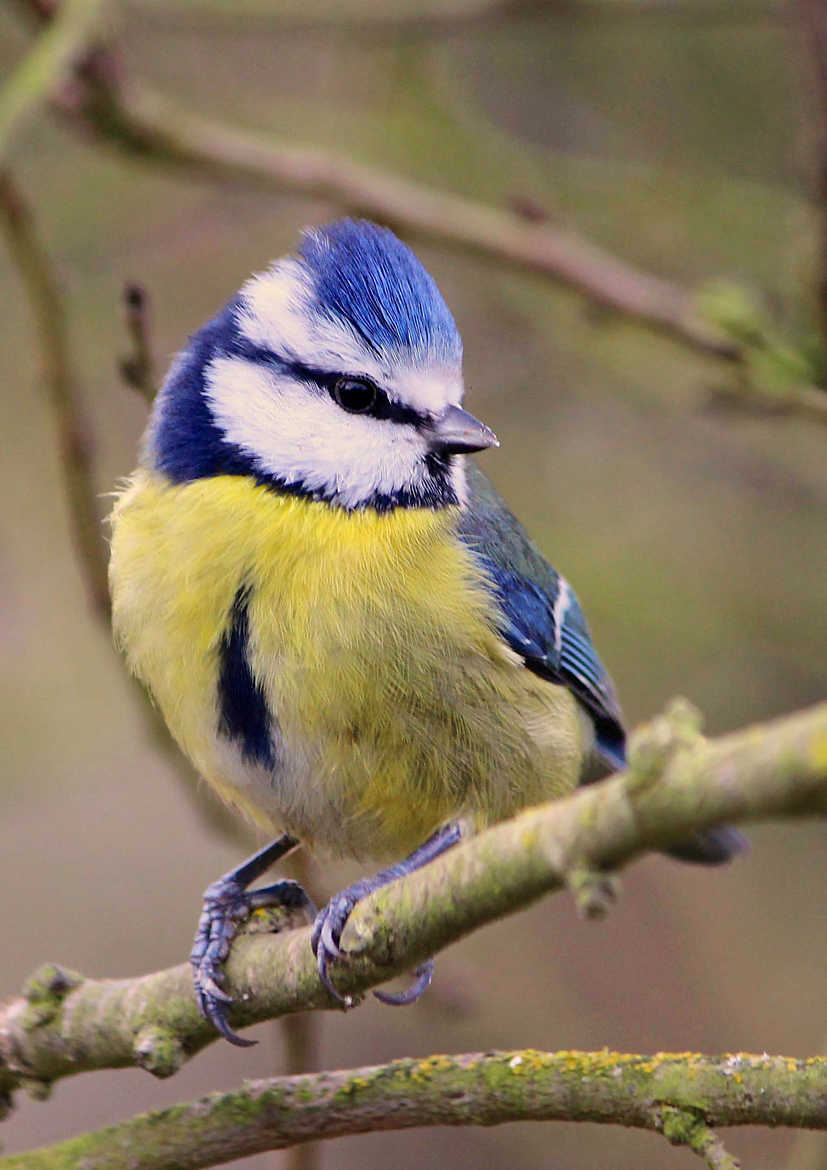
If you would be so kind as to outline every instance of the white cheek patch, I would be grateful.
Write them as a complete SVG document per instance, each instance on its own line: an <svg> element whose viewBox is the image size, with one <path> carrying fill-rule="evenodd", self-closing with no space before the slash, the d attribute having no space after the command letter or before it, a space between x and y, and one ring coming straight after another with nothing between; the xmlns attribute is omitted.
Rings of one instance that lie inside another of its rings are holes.
<svg viewBox="0 0 827 1170"><path fill-rule="evenodd" d="M245 451L260 471L310 492L320 492L349 509L369 503L379 495L390 497L426 486L427 470L422 460L427 451L426 443L413 427L393 421L345 413L327 394L251 361L227 357L214 359L205 371L205 397L215 421L229 441Z"/></svg>

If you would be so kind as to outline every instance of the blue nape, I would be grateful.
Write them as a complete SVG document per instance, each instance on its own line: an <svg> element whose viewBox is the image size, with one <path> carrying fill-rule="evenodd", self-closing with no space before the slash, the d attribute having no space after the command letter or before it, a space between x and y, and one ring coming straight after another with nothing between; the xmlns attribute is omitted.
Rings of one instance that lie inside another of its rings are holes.
<svg viewBox="0 0 827 1170"><path fill-rule="evenodd" d="M453 318L434 281L411 250L389 230L366 221L345 219L304 234L297 256L313 283L316 299L310 310L352 327L375 354L408 351L435 361L453 365L462 361L462 343Z"/></svg>
<svg viewBox="0 0 827 1170"><path fill-rule="evenodd" d="M249 455L227 440L213 418L204 395L205 368L218 354L230 356L239 352L241 340L236 323L238 301L234 298L207 324L191 337L187 349L179 356L158 396L154 418L147 440L147 453L153 466L178 483L219 474L256 475L256 470Z"/></svg>

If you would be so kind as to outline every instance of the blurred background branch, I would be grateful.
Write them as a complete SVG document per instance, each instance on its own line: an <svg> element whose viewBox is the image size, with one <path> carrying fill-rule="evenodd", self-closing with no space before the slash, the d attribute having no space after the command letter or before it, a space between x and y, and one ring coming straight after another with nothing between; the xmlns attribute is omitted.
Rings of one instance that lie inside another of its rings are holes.
<svg viewBox="0 0 827 1170"><path fill-rule="evenodd" d="M123 296L124 319L130 344L129 352L121 357L118 364L123 380L151 403L157 390L150 329L150 301L146 290L139 284L128 282L124 289Z"/></svg>
<svg viewBox="0 0 827 1170"><path fill-rule="evenodd" d="M93 479L93 442L77 384L69 344L65 310L58 280L48 253L39 240L31 209L9 171L0 169L0 217L9 248L32 311L36 334L36 348L42 364L42 379L52 407L67 503L69 524L92 608L108 627L110 606L107 578L107 561Z"/></svg>
<svg viewBox="0 0 827 1170"><path fill-rule="evenodd" d="M758 311L751 314L748 329L729 330L729 315L705 312L708 299L639 269L573 233L528 220L523 214L490 206L354 162L348 157L248 132L195 116L161 95L125 77L114 42L93 44L75 69L75 85L56 88L52 103L73 121L96 132L106 143L136 155L145 163L190 169L215 180L259 184L326 198L352 212L385 222L398 230L464 249L568 285L600 308L629 317L688 346L739 366L738 396L772 407L800 411L827 422L827 393L809 384L817 370L765 326ZM48 20L42 0L28 0L36 17Z"/></svg>
<svg viewBox="0 0 827 1170"><path fill-rule="evenodd" d="M140 1116L112 1127L46 1148L0 1159L0 1170L60 1170L73 1164L91 1170L195 1170L321 1138L433 1125L488 1126L523 1120L589 1121L640 1128L662 1134L674 1145L688 1147L713 1170L738 1170L739 1165L710 1126L761 1125L827 1128L827 1058L799 1061L783 1057L740 1053L713 1058L692 1054L641 1056L604 1052L594 1053L517 1050L405 1059L386 1065L256 1081L232 1093L216 1094L165 1111Z"/></svg>
<svg viewBox="0 0 827 1170"><path fill-rule="evenodd" d="M83 405L74 370L66 322L66 311L57 277L48 254L39 241L30 207L9 171L0 169L0 219L32 312L43 375L55 421L57 443L64 480L69 526L92 610L100 620L107 639L111 640L106 546L93 465L94 440L90 422ZM153 742L168 754L190 800L214 830L246 844L249 836L205 786L199 784L189 765L170 738L164 722L137 681L132 686ZM150 395L151 363L143 301L136 307L134 294L131 299L129 329L136 351L128 360L129 368L142 380L139 389Z"/></svg>
<svg viewBox="0 0 827 1170"><path fill-rule="evenodd" d="M65 0L55 11L48 28L40 34L34 46L0 90L0 164L4 161L14 135L29 114L45 101L76 64L76 58L85 51L99 19L104 0Z"/></svg>

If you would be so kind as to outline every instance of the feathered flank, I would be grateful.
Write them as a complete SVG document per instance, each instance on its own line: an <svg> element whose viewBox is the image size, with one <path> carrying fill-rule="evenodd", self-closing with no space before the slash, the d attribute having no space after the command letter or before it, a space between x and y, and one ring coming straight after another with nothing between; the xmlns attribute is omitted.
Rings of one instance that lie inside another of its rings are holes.
<svg viewBox="0 0 827 1170"><path fill-rule="evenodd" d="M567 582L547 562L485 476L473 464L468 467L469 501L460 521L460 533L491 581L501 614L500 633L532 672L569 688L588 711L595 724L596 748L610 770L623 767L625 763L625 734L613 684L594 647L580 604Z"/></svg>
<svg viewBox="0 0 827 1170"><path fill-rule="evenodd" d="M581 606L567 582L547 562L482 472L470 464L468 470L469 499L460 522L460 535L486 573L496 595L500 616L500 634L534 674L568 688L590 715L595 731L595 747L601 767L584 769L580 783L590 783L627 765L626 738L622 717L612 681L595 650ZM666 850L673 858L697 864L714 865L725 863L748 846L742 834L730 826L719 826L693 834L688 840Z"/></svg>

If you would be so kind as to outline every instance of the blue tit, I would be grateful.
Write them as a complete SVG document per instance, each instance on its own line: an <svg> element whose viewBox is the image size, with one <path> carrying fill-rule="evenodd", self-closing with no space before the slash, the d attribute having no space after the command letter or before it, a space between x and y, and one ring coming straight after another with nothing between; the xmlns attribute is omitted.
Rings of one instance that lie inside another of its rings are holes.
<svg viewBox="0 0 827 1170"><path fill-rule="evenodd" d="M624 766L626 737L612 683L596 653L580 606L569 584L550 567L469 455L498 445L493 432L463 409L462 344L456 325L433 280L410 250L388 230L364 221L345 220L305 233L296 252L251 278L176 358L154 405L139 464L112 511L111 576L115 635L132 669L150 691L178 744L217 794L278 839L208 889L191 959L200 1007L227 1039L245 1044L229 1027L221 973L236 923L256 906L274 903L313 908L303 889L286 879L251 891L251 884L298 843L357 858L405 859L340 893L315 919L313 942L321 978L336 996L330 973L347 915L364 894L429 862L468 834ZM741 847L735 831L723 827L697 835L674 853L692 861L720 863ZM405 994L376 993L387 1002L411 1002L430 981L430 962Z"/></svg>

